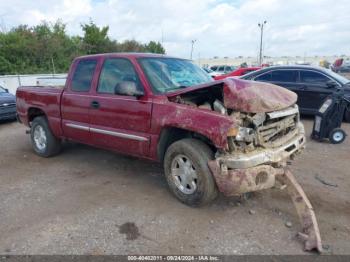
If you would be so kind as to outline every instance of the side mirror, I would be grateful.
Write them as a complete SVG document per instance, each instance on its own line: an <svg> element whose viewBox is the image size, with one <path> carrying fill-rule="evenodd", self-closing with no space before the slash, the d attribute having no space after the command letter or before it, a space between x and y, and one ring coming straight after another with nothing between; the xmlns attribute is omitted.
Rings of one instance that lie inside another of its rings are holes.
<svg viewBox="0 0 350 262"><path fill-rule="evenodd" d="M331 80L330 80L326 82L326 87L329 88L334 88L338 86L338 85L335 81Z"/></svg>
<svg viewBox="0 0 350 262"><path fill-rule="evenodd" d="M134 96L138 98L144 96L144 92L138 88L135 82L131 81L122 81L115 86L114 93L117 95Z"/></svg>
<svg viewBox="0 0 350 262"><path fill-rule="evenodd" d="M9 93L9 90L6 88L4 88L5 92L8 93Z"/></svg>

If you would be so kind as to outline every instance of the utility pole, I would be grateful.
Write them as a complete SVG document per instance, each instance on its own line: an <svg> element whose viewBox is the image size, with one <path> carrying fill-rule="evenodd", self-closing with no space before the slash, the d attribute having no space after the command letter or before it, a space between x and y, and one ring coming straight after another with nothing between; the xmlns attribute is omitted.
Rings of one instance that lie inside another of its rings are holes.
<svg viewBox="0 0 350 262"><path fill-rule="evenodd" d="M53 70L53 78L56 73L55 70L55 67L53 57L51 57L52 66Z"/></svg>
<svg viewBox="0 0 350 262"><path fill-rule="evenodd" d="M196 40L191 40L191 47L190 60L192 60L193 51L194 45L194 43L198 40L194 39Z"/></svg>
<svg viewBox="0 0 350 262"><path fill-rule="evenodd" d="M258 23L258 25L260 29L260 44L259 59L259 64L261 67L263 60L262 47L263 39L263 35L264 25L268 22L265 20L264 22L260 23Z"/></svg>

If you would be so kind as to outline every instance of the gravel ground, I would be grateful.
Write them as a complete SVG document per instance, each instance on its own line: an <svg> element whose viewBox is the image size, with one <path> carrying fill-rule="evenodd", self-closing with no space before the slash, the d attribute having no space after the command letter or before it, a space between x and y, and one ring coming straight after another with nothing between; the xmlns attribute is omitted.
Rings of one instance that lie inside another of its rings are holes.
<svg viewBox="0 0 350 262"><path fill-rule="evenodd" d="M301 243L295 238L300 226L292 203L286 193L277 189L269 190L253 194L249 199L219 197L212 205L201 208L190 208L178 202L169 192L160 165L77 144L65 144L63 153L53 158L43 159L33 153L25 127L17 123L0 123L0 143L2 151L0 158L0 254L304 254ZM308 195L315 209L324 243L329 253L350 255L350 138L341 145L333 145L309 141L307 149L292 165L292 170ZM312 126L312 120L307 118L304 122L309 133ZM350 134L350 124L342 124L346 131ZM333 185L329 186L322 184L316 177Z"/></svg>

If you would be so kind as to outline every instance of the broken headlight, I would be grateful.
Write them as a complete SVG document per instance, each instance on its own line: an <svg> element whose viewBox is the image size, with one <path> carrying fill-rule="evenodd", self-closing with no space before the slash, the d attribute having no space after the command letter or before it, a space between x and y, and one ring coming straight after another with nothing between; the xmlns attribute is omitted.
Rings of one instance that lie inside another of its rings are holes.
<svg viewBox="0 0 350 262"><path fill-rule="evenodd" d="M251 142L253 140L254 134L254 130L251 128L239 127L237 137L236 135L236 140L238 141L242 141Z"/></svg>
<svg viewBox="0 0 350 262"><path fill-rule="evenodd" d="M230 129L229 128L228 135L230 137L235 137L235 140L238 141L242 141L249 142L253 141L254 137L254 129L250 128L242 127L234 127Z"/></svg>

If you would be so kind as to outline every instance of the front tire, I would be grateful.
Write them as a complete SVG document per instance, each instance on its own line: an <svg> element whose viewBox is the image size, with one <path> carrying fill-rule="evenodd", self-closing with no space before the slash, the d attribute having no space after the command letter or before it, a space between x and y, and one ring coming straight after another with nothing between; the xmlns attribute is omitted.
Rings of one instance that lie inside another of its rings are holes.
<svg viewBox="0 0 350 262"><path fill-rule="evenodd" d="M50 157L59 153L61 149L61 141L54 136L49 126L46 117L40 116L34 119L31 126L31 140L32 146L36 154L42 157Z"/></svg>
<svg viewBox="0 0 350 262"><path fill-rule="evenodd" d="M208 166L208 161L214 159L214 155L211 149L207 145L200 141L195 139L183 139L174 143L167 149L164 160L164 169L167 182L172 193L183 203L190 206L201 206L207 204L216 198L218 194L217 188L214 179Z"/></svg>

